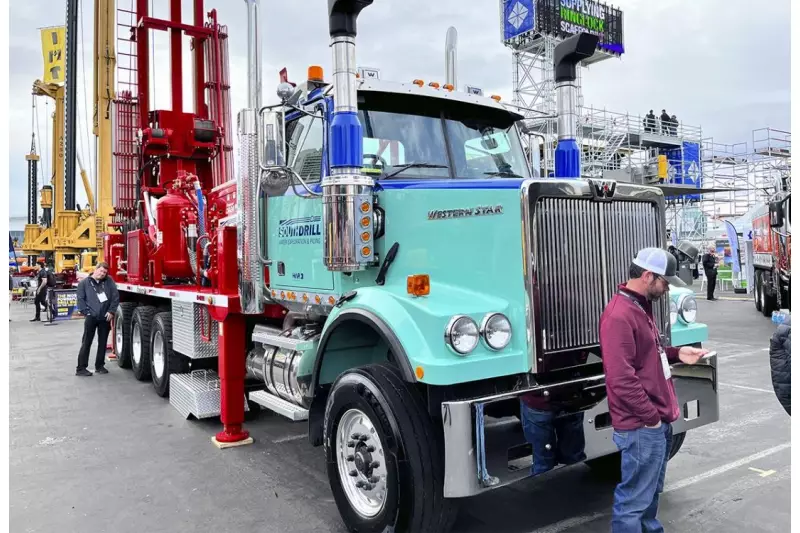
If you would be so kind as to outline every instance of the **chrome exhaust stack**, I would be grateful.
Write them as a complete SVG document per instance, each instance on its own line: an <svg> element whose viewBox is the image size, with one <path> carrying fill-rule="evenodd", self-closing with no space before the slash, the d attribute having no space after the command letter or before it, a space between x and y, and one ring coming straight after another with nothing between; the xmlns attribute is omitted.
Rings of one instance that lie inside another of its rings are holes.
<svg viewBox="0 0 800 533"><path fill-rule="evenodd" d="M445 53L445 83L448 84L457 89L457 41L458 37L456 28L452 26L448 28L446 36Z"/></svg>
<svg viewBox="0 0 800 533"><path fill-rule="evenodd" d="M239 112L237 122L240 145L240 161L237 179L237 258L239 266L239 294L242 312L246 314L259 314L263 312L264 305L263 300L264 280L263 265L259 254L257 190L261 172L259 157L258 113L261 106L261 42L258 27L259 0L245 0L248 11L248 107Z"/></svg>
<svg viewBox="0 0 800 533"><path fill-rule="evenodd" d="M335 104L330 135L331 174L322 179L323 201L323 232L324 262L329 271L353 272L366 269L374 260L373 225L373 179L361 173L363 154L362 128L358 118L356 66L355 52L356 20L361 10L372 4L372 0L328 0L329 28L333 58L333 87Z"/></svg>

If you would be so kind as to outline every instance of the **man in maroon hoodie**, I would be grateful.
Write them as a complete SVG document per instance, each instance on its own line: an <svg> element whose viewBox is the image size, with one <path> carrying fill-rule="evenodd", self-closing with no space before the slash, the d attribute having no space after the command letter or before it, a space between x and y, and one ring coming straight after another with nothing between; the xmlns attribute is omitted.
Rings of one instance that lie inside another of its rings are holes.
<svg viewBox="0 0 800 533"><path fill-rule="evenodd" d="M690 347L675 348L663 345L652 313L652 302L666 294L670 285L686 286L676 275L677 263L673 255L659 248L646 248L639 251L629 268L629 281L619 286L617 294L610 301L600 319L600 339L610 415L614 431L613 440L621 452L622 480L615 490L612 517L612 533L660 533L665 531L657 518L658 499L663 487L672 436L671 424L680 416L669 364L681 362L693 365L709 351Z"/></svg>

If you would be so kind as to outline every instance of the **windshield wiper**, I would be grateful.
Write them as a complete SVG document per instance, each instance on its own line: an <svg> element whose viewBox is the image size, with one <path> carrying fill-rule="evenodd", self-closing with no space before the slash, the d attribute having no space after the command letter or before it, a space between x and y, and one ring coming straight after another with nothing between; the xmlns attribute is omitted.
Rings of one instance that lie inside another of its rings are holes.
<svg viewBox="0 0 800 533"><path fill-rule="evenodd" d="M509 177L524 178L524 176L522 176L513 172L509 171L493 171L491 172L484 172L485 175L496 176L504 176Z"/></svg>
<svg viewBox="0 0 800 533"><path fill-rule="evenodd" d="M390 173L383 176L383 179L387 179L393 177L406 170L413 168L449 168L445 165L435 164L421 162L419 163L411 163L399 166L395 168L395 170Z"/></svg>

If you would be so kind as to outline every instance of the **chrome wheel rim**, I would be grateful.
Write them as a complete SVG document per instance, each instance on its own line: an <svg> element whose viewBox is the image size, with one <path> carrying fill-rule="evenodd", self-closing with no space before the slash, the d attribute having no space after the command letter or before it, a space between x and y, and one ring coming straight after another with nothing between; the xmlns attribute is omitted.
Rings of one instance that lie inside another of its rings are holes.
<svg viewBox="0 0 800 533"><path fill-rule="evenodd" d="M369 417L359 409L350 409L344 413L338 425L336 437L337 463L341 485L352 508L362 517L371 518L379 514L385 505L387 492L387 473L383 447L379 436Z"/></svg>
<svg viewBox="0 0 800 533"><path fill-rule="evenodd" d="M132 357L137 366L141 363L141 330L140 326L137 321L133 326L132 337Z"/></svg>
<svg viewBox="0 0 800 533"><path fill-rule="evenodd" d="M124 349L124 341L123 337L122 322L121 317L117 316L115 319L115 331L116 353L117 357L121 357Z"/></svg>
<svg viewBox="0 0 800 533"><path fill-rule="evenodd" d="M158 379L161 379L164 373L165 365L164 346L163 337L160 331L154 333L152 354L153 366L155 374Z"/></svg>

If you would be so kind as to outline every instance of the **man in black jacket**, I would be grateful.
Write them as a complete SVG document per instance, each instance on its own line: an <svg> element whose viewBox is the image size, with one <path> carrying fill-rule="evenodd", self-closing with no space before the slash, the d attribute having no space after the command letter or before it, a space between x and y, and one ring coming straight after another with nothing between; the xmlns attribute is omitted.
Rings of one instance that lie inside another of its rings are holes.
<svg viewBox="0 0 800 533"><path fill-rule="evenodd" d="M707 299L711 301L718 300L714 296L714 291L716 286L717 274L717 260L714 247L712 245L706 254L703 255L702 260L702 264L707 282Z"/></svg>
<svg viewBox="0 0 800 533"><path fill-rule="evenodd" d="M89 353L97 330L98 344L95 365L95 373L104 374L108 373L104 366L107 340L110 330L110 322L114 316L120 301L119 294L113 279L107 276L108 270L108 265L100 261L91 275L80 282L77 291L78 310L85 316L83 337L76 370L76 376L92 376L93 374L87 370Z"/></svg>
<svg viewBox="0 0 800 533"><path fill-rule="evenodd" d="M772 336L770 344L770 362L773 387L777 398L785 410L790 416L791 398L791 318L787 317Z"/></svg>

